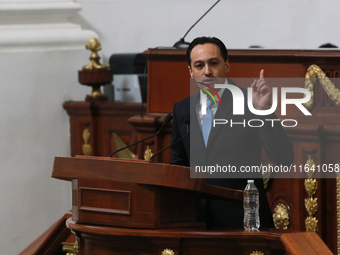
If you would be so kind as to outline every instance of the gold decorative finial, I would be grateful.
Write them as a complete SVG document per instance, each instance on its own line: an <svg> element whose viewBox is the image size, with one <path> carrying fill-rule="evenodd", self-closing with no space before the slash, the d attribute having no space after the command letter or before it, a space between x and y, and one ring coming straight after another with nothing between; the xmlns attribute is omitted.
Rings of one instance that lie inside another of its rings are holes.
<svg viewBox="0 0 340 255"><path fill-rule="evenodd" d="M101 65L99 56L97 51L101 50L101 44L96 38L92 38L86 45L86 49L91 50L90 64L86 66L83 66L82 70L78 70L78 80L80 84L90 86L92 87L92 91L91 95L87 95L86 101L90 102L97 101L107 101L108 99L106 95L102 94L100 87L103 85L110 84L113 79L113 75L111 71L107 66Z"/></svg>
<svg viewBox="0 0 340 255"><path fill-rule="evenodd" d="M161 255L175 255L174 251L169 249L165 249L165 251L164 249Z"/></svg>
<svg viewBox="0 0 340 255"><path fill-rule="evenodd" d="M100 58L98 54L98 51L102 50L100 42L95 38L91 38L87 44L85 45L86 49L91 50L90 63L89 65L83 67L83 69L89 69L91 70L96 69L100 69L107 68L107 66L103 65L100 64Z"/></svg>
<svg viewBox="0 0 340 255"><path fill-rule="evenodd" d="M151 160L150 159L153 155L153 154L150 148L149 147L148 145L147 148L144 153L144 159L147 161Z"/></svg>

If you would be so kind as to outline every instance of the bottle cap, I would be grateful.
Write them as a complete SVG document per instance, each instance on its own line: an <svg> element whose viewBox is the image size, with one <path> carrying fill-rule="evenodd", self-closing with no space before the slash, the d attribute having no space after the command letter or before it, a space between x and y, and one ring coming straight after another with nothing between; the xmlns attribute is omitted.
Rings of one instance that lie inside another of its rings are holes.
<svg viewBox="0 0 340 255"><path fill-rule="evenodd" d="M254 183L254 180L248 180L247 183Z"/></svg>

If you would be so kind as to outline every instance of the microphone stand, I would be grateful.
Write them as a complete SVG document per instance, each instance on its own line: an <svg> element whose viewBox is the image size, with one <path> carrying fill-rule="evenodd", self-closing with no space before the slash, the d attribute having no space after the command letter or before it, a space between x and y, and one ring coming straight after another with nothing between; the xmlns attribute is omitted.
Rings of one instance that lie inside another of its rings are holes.
<svg viewBox="0 0 340 255"><path fill-rule="evenodd" d="M188 48L188 47L190 43L186 42L185 41L184 39L186 36L192 29L209 11L210 13L210 10L221 0L217 0L217 2L215 2L213 6L212 6L197 20L189 29L181 39L173 45L173 47L178 48Z"/></svg>

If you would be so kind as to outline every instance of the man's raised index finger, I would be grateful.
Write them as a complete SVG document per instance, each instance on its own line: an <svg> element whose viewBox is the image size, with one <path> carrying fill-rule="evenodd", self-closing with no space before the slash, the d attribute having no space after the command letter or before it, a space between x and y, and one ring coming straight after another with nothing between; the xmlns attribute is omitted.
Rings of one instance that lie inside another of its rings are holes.
<svg viewBox="0 0 340 255"><path fill-rule="evenodd" d="M263 68L260 72L260 78L264 78L264 70Z"/></svg>

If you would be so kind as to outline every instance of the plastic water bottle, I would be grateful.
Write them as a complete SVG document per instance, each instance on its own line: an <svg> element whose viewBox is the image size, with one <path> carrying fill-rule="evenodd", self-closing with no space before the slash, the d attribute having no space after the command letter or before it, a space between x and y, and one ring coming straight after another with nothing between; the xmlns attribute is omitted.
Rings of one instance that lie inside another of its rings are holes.
<svg viewBox="0 0 340 255"><path fill-rule="evenodd" d="M258 231L259 227L260 227L259 208L259 193L254 183L254 180L248 180L248 183L245 189L243 194L244 216L244 229L247 231Z"/></svg>

